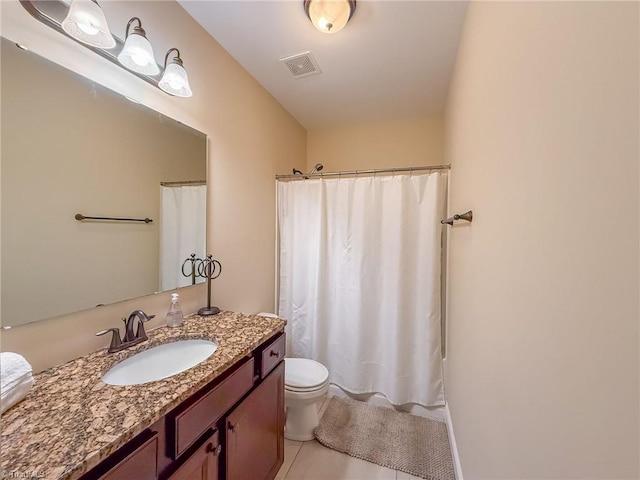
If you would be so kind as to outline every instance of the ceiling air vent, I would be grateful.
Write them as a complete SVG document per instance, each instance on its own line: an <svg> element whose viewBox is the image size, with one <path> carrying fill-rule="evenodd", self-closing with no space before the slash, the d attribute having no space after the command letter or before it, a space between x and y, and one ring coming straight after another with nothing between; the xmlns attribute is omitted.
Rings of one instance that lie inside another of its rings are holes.
<svg viewBox="0 0 640 480"><path fill-rule="evenodd" d="M321 70L317 62L310 51L279 59L289 70L295 78L299 78L307 76L321 73Z"/></svg>

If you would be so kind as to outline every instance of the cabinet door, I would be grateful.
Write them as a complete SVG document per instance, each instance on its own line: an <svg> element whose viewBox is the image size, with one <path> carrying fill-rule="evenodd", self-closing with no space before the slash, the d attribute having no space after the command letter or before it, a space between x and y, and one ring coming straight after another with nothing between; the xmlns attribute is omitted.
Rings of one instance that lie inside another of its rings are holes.
<svg viewBox="0 0 640 480"><path fill-rule="evenodd" d="M227 480L273 480L284 460L284 362L283 362L226 418L226 442Z"/></svg>
<svg viewBox="0 0 640 480"><path fill-rule="evenodd" d="M221 446L219 445L217 431L212 436L207 439L202 446L197 449L167 480L218 480L218 457L221 451Z"/></svg>
<svg viewBox="0 0 640 480"><path fill-rule="evenodd" d="M131 444L124 447L113 455L106 461L98 467L83 476L82 480L91 480L95 479L104 480L129 480L133 479L142 480L157 480L157 466L158 434L155 432L144 432L140 436L134 440Z"/></svg>

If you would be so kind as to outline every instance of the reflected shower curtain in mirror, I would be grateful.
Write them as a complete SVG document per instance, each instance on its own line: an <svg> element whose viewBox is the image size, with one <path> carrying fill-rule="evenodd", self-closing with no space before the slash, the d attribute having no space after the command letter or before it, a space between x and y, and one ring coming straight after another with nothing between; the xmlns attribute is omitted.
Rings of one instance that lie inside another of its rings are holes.
<svg viewBox="0 0 640 480"><path fill-rule="evenodd" d="M444 212L446 172L428 174L339 178L278 182L279 274L279 315L288 320L287 330L291 346L290 356L312 358L329 368L331 382L352 393L382 393L394 405L414 403L426 406L444 405L441 347L441 223Z"/></svg>
<svg viewBox="0 0 640 480"><path fill-rule="evenodd" d="M203 258L206 251L206 184L196 186L183 186L169 187L161 186L160 262L160 290L163 291L193 284L191 278L182 275L182 263L194 252L198 258Z"/></svg>

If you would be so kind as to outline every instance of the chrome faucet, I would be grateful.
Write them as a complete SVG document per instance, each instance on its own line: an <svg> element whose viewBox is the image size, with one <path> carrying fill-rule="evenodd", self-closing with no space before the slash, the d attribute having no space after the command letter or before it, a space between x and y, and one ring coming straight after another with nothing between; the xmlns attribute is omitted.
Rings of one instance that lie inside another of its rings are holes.
<svg viewBox="0 0 640 480"><path fill-rule="evenodd" d="M125 325L125 334L124 339L121 339L120 334L120 330L117 328L110 328L96 333L96 336L106 335L109 331L113 333L110 345L108 349L108 353L114 353L147 340L148 338L144 329L144 323L155 317L155 315L148 316L146 313L141 310L136 310L130 314L128 318L121 318ZM134 336L134 323L137 316L138 320L138 324L136 332Z"/></svg>

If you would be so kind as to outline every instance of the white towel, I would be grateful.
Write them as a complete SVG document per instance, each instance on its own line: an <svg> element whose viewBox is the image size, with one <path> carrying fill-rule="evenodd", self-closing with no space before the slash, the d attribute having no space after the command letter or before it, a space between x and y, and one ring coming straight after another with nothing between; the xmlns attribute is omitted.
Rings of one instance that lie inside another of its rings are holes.
<svg viewBox="0 0 640 480"><path fill-rule="evenodd" d="M18 379L26 373L32 373L32 367L22 355L11 352L0 352L0 389L3 390L6 385Z"/></svg>
<svg viewBox="0 0 640 480"><path fill-rule="evenodd" d="M32 387L33 387L34 381L32 374L28 374L22 377L22 380L14 384L13 387L6 390L2 390L0 397L0 415L26 397Z"/></svg>
<svg viewBox="0 0 640 480"><path fill-rule="evenodd" d="M16 353L10 352L0 352L0 414L24 398L32 387L34 382L32 374L32 368L25 358Z"/></svg>

